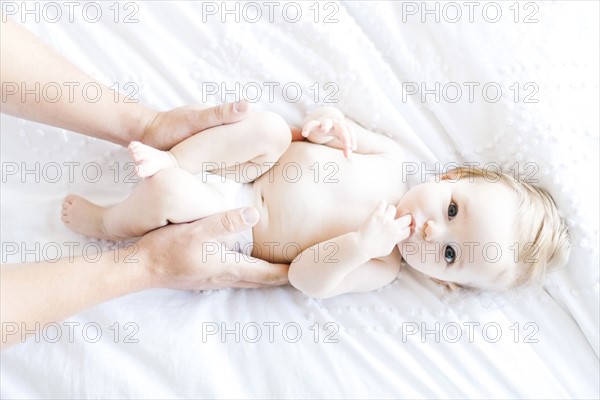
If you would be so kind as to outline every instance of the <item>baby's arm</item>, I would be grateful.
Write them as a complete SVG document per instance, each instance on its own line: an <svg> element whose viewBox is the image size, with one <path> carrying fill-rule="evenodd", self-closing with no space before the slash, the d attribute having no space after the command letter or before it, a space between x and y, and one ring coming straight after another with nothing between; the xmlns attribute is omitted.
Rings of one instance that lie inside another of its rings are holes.
<svg viewBox="0 0 600 400"><path fill-rule="evenodd" d="M387 206L382 201L358 231L345 234L324 242L316 244L299 254L291 263L288 277L291 284L310 297L327 298L343 293L371 291L390 283L397 275L400 263L400 254L395 248L396 244L408 237L410 233L410 216L394 219L396 210L394 206Z"/></svg>
<svg viewBox="0 0 600 400"><path fill-rule="evenodd" d="M362 154L382 154L391 153L400 148L399 145L391 139L384 136L367 130L353 121L346 118L341 111L332 107L321 107L312 112L306 117L303 125L302 134L307 140L317 144L324 144L331 147L343 150L347 158L351 152Z"/></svg>

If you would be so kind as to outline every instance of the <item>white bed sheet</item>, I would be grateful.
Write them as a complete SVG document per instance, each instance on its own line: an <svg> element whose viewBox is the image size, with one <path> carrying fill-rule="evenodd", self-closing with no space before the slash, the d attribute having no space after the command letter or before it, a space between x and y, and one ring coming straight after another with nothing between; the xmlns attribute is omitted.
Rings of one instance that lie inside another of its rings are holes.
<svg viewBox="0 0 600 400"><path fill-rule="evenodd" d="M228 85L271 82L300 84L303 99L293 104L278 89L272 102L265 92L254 108L274 110L296 125L314 104L312 85L318 83L321 102L327 92L326 81L338 84L337 106L360 123L395 138L413 150L416 159L428 162L498 162L506 169L515 162L536 162L540 182L552 191L570 225L575 246L568 267L549 276L542 290L523 290L509 295L449 296L420 274L404 269L394 283L373 293L345 295L329 300L312 300L290 287L256 290L224 290L196 293L154 290L118 298L69 318L75 329L72 341L66 324L61 324L62 339L55 343L30 341L1 353L1 393L3 398L330 397L456 397L597 398L599 394L598 333L599 329L598 190L598 2L536 2L538 23L515 23L507 2L501 4L504 17L497 23L483 21L480 3L474 22L423 23L401 3L372 2L320 3L320 20L334 10L338 23L314 23L311 2L299 3L304 16L296 23L286 22L277 11L273 22L236 23L203 13L203 2L138 2L137 23L113 23L112 2L99 3L106 17L91 25L77 14L75 23L24 23L76 65L107 84L137 82L139 100L160 110L205 100L218 104L220 95L204 95L202 81ZM57 247L66 254L68 242L89 242L63 228L59 216L61 199L72 191L107 205L124 197L135 184L125 182L127 155L123 148L69 132L2 115L2 184L1 225L3 262L19 262L25 245L50 258ZM472 82L501 84L503 96L496 104L484 100L479 89L470 103L465 93L459 102L420 102L417 96L402 97L407 81L427 85ZM6 173L8 167L23 162L29 167L39 162L41 171L52 162L60 164L64 176L56 182L27 176L25 182ZM84 164L95 162L103 168L100 181L93 183L82 178ZM537 103L523 103L525 82L538 84ZM73 183L66 177L64 161L77 162ZM517 81L522 92L516 102L510 87ZM16 255L6 250L13 243L21 247ZM92 343L96 326L103 330L97 342ZM224 339L211 331L229 329ZM257 325L263 335L253 344ZM459 326L462 337L454 341Z"/></svg>

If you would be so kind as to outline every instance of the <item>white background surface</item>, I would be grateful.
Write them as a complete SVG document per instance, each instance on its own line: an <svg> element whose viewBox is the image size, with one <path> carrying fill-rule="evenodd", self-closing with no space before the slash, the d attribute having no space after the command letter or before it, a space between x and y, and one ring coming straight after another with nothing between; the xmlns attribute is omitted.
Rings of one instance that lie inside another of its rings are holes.
<svg viewBox="0 0 600 400"><path fill-rule="evenodd" d="M254 108L277 111L295 125L315 104L310 85L338 84L337 104L346 114L366 126L410 144L417 159L428 163L497 162L504 167L533 161L539 168L536 177L553 193L570 225L574 244L571 260L565 269L550 275L543 289L520 291L509 295L449 296L415 271L403 270L396 282L374 293L347 295L324 301L311 300L290 287L250 291L231 290L197 293L154 290L119 298L70 318L75 325L73 341L62 323L62 339L55 343L34 340L1 353L1 392L3 398L244 397L599 397L598 336L599 271L598 250L598 69L598 2L537 2L536 23L520 22L534 8L523 9L516 24L510 2L502 3L503 16L496 24L485 21L480 4L469 24L465 5L462 19L455 23L407 14L401 3L350 2L327 8L321 2L319 22L333 10L338 23L315 23L310 2L301 4L303 16L297 24L285 21L278 7L270 24L266 13L258 23L239 23L203 13L202 2L138 2L137 23L115 23L110 1L101 3L104 16L95 24L85 21L76 7L75 22L37 23L28 18L25 25L86 72L107 84L137 82L141 102L162 110L203 100L202 82L224 83L229 88L251 82L299 83L303 90L302 100L292 104L277 89L271 102L265 92ZM66 254L66 242L89 243L62 226L59 209L62 198L73 191L106 205L122 199L135 184L125 183L127 152L115 145L2 115L2 163L51 164L97 162L104 170L99 183L85 182L78 168L73 183L66 176L55 183L31 177L2 177L1 242L33 247L57 243ZM456 81L465 91L457 103L402 95L408 81L431 88ZM504 96L495 104L485 100L476 88L474 101L469 103L464 82L499 83ZM537 103L524 103L525 90L516 100L509 86L533 81L538 86ZM103 332L96 343L84 339L96 336L94 328L82 329L88 323L97 324ZM20 262L21 254L9 256L3 249L3 262ZM338 328L327 344L324 324ZM222 327L235 331L238 322L239 342L233 333L221 337ZM255 324L262 328L262 337L253 344ZM463 328L459 341L452 343L456 326ZM135 343L125 343L125 336L135 329ZM292 343L296 326L302 329L298 342ZM220 103L220 96L207 96L210 103ZM216 325L220 334L207 335ZM502 335L492 344L498 327ZM269 323L275 328L270 341ZM115 341L115 322L120 336Z"/></svg>

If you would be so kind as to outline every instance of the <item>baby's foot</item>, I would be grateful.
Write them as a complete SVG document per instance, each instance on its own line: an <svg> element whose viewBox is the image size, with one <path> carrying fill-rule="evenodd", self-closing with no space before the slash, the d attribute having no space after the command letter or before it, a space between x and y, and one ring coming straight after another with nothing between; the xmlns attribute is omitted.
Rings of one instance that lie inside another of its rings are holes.
<svg viewBox="0 0 600 400"><path fill-rule="evenodd" d="M148 177L153 175L162 169L178 167L177 159L168 151L161 151L133 140L128 147L131 156L137 165L137 175L142 178Z"/></svg>
<svg viewBox="0 0 600 400"><path fill-rule="evenodd" d="M96 205L78 196L72 194L66 196L62 204L62 220L67 227L77 233L90 237L111 240L118 240L120 239L110 235L106 232L103 221L103 215L105 208Z"/></svg>

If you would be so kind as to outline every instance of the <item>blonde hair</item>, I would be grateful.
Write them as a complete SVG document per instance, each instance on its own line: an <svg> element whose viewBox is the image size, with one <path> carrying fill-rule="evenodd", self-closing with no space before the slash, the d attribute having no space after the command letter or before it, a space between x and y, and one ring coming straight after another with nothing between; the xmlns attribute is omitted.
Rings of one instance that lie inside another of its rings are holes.
<svg viewBox="0 0 600 400"><path fill-rule="evenodd" d="M501 182L514 191L518 200L518 210L515 216L515 231L518 245L516 261L519 268L509 288L515 288L527 284L540 281L547 271L557 269L565 265L569 257L571 242L566 222L560 215L553 197L545 189L504 173L498 171L472 167L458 167L447 172L441 179L454 180L459 180L463 178L472 178L484 179L489 182Z"/></svg>

